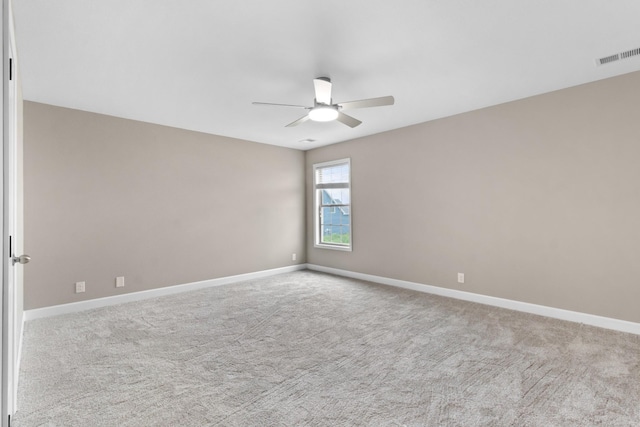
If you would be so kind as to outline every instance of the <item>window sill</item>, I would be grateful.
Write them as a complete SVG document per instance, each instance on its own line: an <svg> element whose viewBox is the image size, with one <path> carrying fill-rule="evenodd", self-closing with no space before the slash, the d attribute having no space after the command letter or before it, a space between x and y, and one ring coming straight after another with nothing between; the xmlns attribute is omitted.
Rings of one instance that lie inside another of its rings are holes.
<svg viewBox="0 0 640 427"><path fill-rule="evenodd" d="M328 249L333 250L351 252L353 247L349 246L342 246L326 244L317 244L318 243L314 244L315 249L316 248L323 249Z"/></svg>

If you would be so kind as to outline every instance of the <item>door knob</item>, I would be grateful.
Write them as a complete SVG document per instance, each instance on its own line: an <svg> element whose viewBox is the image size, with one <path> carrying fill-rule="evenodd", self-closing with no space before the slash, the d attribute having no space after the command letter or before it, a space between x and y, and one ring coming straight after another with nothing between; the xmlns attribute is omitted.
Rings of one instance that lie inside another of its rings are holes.
<svg viewBox="0 0 640 427"><path fill-rule="evenodd" d="M30 256L25 254L18 257L13 257L12 260L14 265L17 263L24 264L28 263L31 259L31 257Z"/></svg>

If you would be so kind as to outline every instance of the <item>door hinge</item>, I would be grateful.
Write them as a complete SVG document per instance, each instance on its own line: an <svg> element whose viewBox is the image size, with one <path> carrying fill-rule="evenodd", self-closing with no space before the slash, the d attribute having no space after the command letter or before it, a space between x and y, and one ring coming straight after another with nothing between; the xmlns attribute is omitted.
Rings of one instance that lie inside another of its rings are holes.
<svg viewBox="0 0 640 427"><path fill-rule="evenodd" d="M13 59L11 58L9 58L9 79L11 82L13 75L12 71L13 69Z"/></svg>
<svg viewBox="0 0 640 427"><path fill-rule="evenodd" d="M12 246L12 237L10 234L9 239L9 246L8 251L9 253L9 257L13 257Z"/></svg>

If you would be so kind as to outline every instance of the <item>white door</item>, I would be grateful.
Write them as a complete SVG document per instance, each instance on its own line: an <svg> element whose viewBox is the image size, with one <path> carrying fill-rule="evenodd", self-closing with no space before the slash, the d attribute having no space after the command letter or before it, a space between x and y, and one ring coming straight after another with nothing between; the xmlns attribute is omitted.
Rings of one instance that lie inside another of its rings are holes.
<svg viewBox="0 0 640 427"><path fill-rule="evenodd" d="M28 256L24 256L15 253L17 231L17 122L16 68L14 58L14 44L10 9L8 1L3 0L3 15L2 19L3 39L3 71L1 75L3 80L2 97L3 144L2 157L2 194L3 206L2 237L3 244L2 251L3 265L1 317L2 321L2 388L1 392L2 406L2 419L0 425L4 427L8 425L9 415L14 414L17 388L17 354L16 331L19 326L17 315L16 280L16 269L29 260Z"/></svg>

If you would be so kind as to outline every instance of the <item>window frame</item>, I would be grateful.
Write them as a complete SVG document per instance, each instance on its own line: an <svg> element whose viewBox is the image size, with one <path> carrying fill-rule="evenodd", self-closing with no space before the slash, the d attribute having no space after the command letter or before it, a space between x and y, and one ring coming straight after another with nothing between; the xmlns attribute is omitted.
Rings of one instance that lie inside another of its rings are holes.
<svg viewBox="0 0 640 427"><path fill-rule="evenodd" d="M353 242L352 217L352 196L351 191L352 187L351 178L351 158L345 158L331 161L313 164L313 196L314 234L314 247L317 248L352 252ZM321 192L325 189L332 188L330 184L325 184L318 189L317 176L317 171L324 168L344 164L348 165L348 182L346 187L342 183L333 188L345 188L349 189L349 204L333 205L333 207L341 209L347 205L349 213L348 216L349 244L328 243L322 242L321 218L322 200Z"/></svg>

